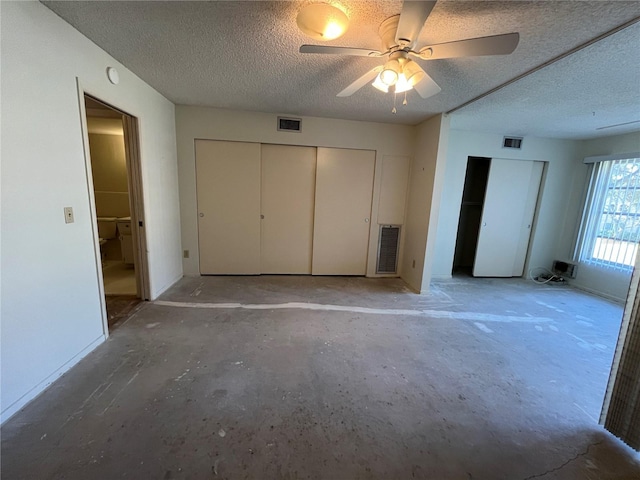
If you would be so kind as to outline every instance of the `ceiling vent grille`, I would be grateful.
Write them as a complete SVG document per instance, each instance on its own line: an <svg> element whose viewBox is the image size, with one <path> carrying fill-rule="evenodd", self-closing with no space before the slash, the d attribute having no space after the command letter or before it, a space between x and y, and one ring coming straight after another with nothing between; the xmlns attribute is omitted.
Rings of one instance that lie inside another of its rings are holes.
<svg viewBox="0 0 640 480"><path fill-rule="evenodd" d="M520 149L521 149L522 145L523 138L521 137L506 137L506 135L503 139L503 148Z"/></svg>
<svg viewBox="0 0 640 480"><path fill-rule="evenodd" d="M278 131L299 132L301 131L301 119L297 118L283 117L278 117Z"/></svg>
<svg viewBox="0 0 640 480"><path fill-rule="evenodd" d="M386 225L381 225L380 228L377 265L376 273L383 273L387 274L392 273L397 273L397 265L399 242L400 226Z"/></svg>

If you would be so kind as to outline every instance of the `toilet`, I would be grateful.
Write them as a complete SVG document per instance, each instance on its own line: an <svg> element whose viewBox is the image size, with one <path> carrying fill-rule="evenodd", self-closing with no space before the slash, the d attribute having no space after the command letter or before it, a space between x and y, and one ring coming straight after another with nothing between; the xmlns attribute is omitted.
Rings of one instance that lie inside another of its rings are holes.
<svg viewBox="0 0 640 480"><path fill-rule="evenodd" d="M117 217L98 217L97 220L99 237L101 242L99 243L103 244L102 240L107 241L105 240L115 239L116 237Z"/></svg>
<svg viewBox="0 0 640 480"><path fill-rule="evenodd" d="M98 217L97 219L99 239L99 244L103 266L105 261L106 255L104 248L103 248L109 240L116 238L117 217Z"/></svg>

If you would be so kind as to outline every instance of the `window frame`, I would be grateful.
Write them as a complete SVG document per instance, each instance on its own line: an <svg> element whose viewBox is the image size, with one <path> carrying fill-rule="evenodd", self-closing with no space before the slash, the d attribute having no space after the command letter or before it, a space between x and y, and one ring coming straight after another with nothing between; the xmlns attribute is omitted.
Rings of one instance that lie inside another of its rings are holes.
<svg viewBox="0 0 640 480"><path fill-rule="evenodd" d="M592 164L589 178L587 194L585 200L574 252L574 260L580 263L625 273L629 273L633 270L634 258L628 263L621 262L619 257L614 260L599 258L594 255L598 239L606 238L598 234L602 232L601 224L604 215L608 214L605 204L608 194L611 189L611 181L612 171L617 162L632 163L637 164L639 168L634 174L640 175L640 151L625 154L589 157L585 158L585 163ZM640 247L640 234L630 242L636 244L636 252ZM611 237L616 241L629 242L623 238ZM640 207L632 214L636 216L640 215ZM631 189L634 193L638 191L640 187L636 186Z"/></svg>

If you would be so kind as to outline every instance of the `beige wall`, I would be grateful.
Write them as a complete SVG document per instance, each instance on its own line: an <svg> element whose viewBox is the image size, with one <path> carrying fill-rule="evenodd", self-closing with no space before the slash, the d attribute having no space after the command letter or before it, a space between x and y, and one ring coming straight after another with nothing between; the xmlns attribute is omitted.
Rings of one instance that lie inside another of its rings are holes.
<svg viewBox="0 0 640 480"><path fill-rule="evenodd" d="M129 202L127 168L125 155L124 140L123 135L116 135L89 133L89 139L93 184L95 195L96 212L98 217L125 217L130 215L130 206Z"/></svg>
<svg viewBox="0 0 640 480"><path fill-rule="evenodd" d="M584 185L587 169L580 161L577 141L525 137L521 150L502 149L502 136L498 135L456 130L451 130L447 155L439 219L435 242L435 254L432 274L434 278L447 278L451 276L461 202L468 156L473 156L505 159L514 161L525 160L533 160L546 162L539 197L538 209L532 233L528 259L524 272L533 267L543 267L550 268L554 258L567 256L570 249L563 239L563 228L574 231L576 221L573 210L568 216L567 207L572 201L572 186L576 181L580 186Z"/></svg>
<svg viewBox="0 0 640 480"><path fill-rule="evenodd" d="M416 147L411 168L409 193L406 219L406 233L404 239L404 253L401 272L404 280L416 291L423 292L428 290L434 258L434 243L440 207L440 202L449 131L449 117L443 114L432 118L424 122L417 127Z"/></svg>
<svg viewBox="0 0 640 480"><path fill-rule="evenodd" d="M89 138L94 189L98 191L128 192L128 182L123 135L89 134Z"/></svg>
<svg viewBox="0 0 640 480"><path fill-rule="evenodd" d="M520 151L502 148L502 135L451 130L447 155L440 212L437 230L433 268L433 278L449 278L451 274L467 160L469 156L507 159L512 161L529 160L544 161L545 165L525 270L525 277L532 268L541 267L550 269L554 259L569 261L574 261L573 253L578 232L589 178L589 167L582 162L585 156L640 151L640 133L598 138L586 141L525 137ZM618 300L623 300L629 285L628 275L608 274L579 266L576 279L569 282L573 285Z"/></svg>
<svg viewBox="0 0 640 480"><path fill-rule="evenodd" d="M183 249L190 250L190 258L183 260L184 273L188 275L199 275L197 224L197 211L194 139L204 139L251 142L273 144L330 147L372 150L376 151L376 164L371 218L378 219L379 200L383 176L382 172L383 158L388 172L392 175L394 160L399 170L406 169L406 157L413 155L415 127L408 126L308 117L302 118L302 131L298 133L277 131L277 115L261 113L186 106L176 106L176 123L178 154ZM371 221L367 274L375 275L378 234L378 224ZM385 182L386 197L397 204L397 195L388 192L400 183L396 181Z"/></svg>

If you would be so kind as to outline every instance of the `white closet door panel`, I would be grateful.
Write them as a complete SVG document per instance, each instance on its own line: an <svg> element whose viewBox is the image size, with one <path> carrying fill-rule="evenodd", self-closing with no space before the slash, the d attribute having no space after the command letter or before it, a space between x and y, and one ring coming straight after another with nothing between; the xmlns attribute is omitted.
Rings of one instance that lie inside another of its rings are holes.
<svg viewBox="0 0 640 480"><path fill-rule="evenodd" d="M543 162L534 161L532 167L525 205L520 227L520 234L514 260L512 276L518 277L523 275L525 262L530 240L541 180L544 166Z"/></svg>
<svg viewBox="0 0 640 480"><path fill-rule="evenodd" d="M521 234L522 221L527 203L533 165L533 161L512 161L492 158L485 196L481 224L472 275L480 277L512 277Z"/></svg>
<svg viewBox="0 0 640 480"><path fill-rule="evenodd" d="M263 218L261 224L261 272L271 274L310 274L312 261L316 158L316 148L279 145L262 145L262 168L261 209Z"/></svg>
<svg viewBox="0 0 640 480"><path fill-rule="evenodd" d="M314 226L313 260L312 271L313 275L365 275L366 271L375 162L375 152L371 151L325 148L318 148L317 157L316 190Z"/></svg>
<svg viewBox="0 0 640 480"><path fill-rule="evenodd" d="M200 270L201 274L260 274L260 144L252 143L196 140L196 182L198 205L198 229Z"/></svg>

